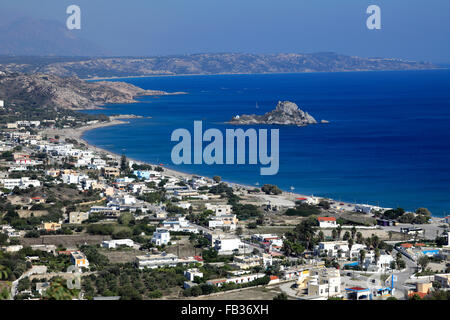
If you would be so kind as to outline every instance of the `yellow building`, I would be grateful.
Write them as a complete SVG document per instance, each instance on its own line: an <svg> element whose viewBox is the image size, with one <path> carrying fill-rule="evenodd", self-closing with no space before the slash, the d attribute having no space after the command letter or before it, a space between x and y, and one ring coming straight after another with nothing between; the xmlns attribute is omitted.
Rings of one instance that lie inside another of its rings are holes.
<svg viewBox="0 0 450 320"><path fill-rule="evenodd" d="M43 229L46 231L56 231L62 228L60 223L56 223L50 222L48 223L43 223L41 227Z"/></svg>
<svg viewBox="0 0 450 320"><path fill-rule="evenodd" d="M80 251L72 251L71 254L70 259L72 264L78 267L87 267L89 266L89 262L85 255Z"/></svg>
<svg viewBox="0 0 450 320"><path fill-rule="evenodd" d="M105 167L103 168L102 169L103 175L106 177L116 177L120 175L120 170L118 168L110 167Z"/></svg>

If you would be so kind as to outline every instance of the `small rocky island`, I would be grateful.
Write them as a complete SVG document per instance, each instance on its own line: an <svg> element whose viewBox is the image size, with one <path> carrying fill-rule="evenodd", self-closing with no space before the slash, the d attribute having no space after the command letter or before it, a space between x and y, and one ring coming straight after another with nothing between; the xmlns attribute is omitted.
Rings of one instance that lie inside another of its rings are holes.
<svg viewBox="0 0 450 320"><path fill-rule="evenodd" d="M269 112L263 115L246 115L236 116L231 119L229 123L232 124L239 124L243 125L258 124L281 125L288 125L305 126L311 124L317 124L317 121L310 115L306 112L301 110L295 103L288 101L279 101L277 106L275 110Z"/></svg>

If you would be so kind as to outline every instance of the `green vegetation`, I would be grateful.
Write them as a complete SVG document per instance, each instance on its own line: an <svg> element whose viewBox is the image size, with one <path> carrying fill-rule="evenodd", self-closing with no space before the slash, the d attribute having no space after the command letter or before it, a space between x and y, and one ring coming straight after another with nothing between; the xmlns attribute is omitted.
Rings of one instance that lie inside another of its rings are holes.
<svg viewBox="0 0 450 320"><path fill-rule="evenodd" d="M272 194L277 195L282 194L282 190L280 189L275 185L266 184L261 187L261 191L262 191L269 195Z"/></svg>
<svg viewBox="0 0 450 320"><path fill-rule="evenodd" d="M153 269L138 270L133 264L118 264L109 266L98 273L89 275L82 278L82 285L87 299L91 299L96 296L121 296L121 300L132 300L155 299L171 293L174 289L176 290L183 285L185 278L183 275L185 268L181 267Z"/></svg>
<svg viewBox="0 0 450 320"><path fill-rule="evenodd" d="M315 206L310 205L302 203L299 204L295 206L297 207L288 209L285 213L285 215L290 216L296 216L307 217L312 215L316 215L320 214L320 209L319 209Z"/></svg>

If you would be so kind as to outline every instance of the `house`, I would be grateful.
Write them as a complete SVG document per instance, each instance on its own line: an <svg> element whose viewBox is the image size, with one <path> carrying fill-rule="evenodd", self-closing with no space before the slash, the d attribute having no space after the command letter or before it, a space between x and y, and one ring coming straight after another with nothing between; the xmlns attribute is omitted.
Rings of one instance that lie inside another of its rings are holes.
<svg viewBox="0 0 450 320"><path fill-rule="evenodd" d="M157 228L152 237L151 242L157 245L167 245L170 241L170 233L168 229L164 228Z"/></svg>
<svg viewBox="0 0 450 320"><path fill-rule="evenodd" d="M89 262L85 255L80 251L72 251L70 255L70 260L72 264L78 267L89 267Z"/></svg>
<svg viewBox="0 0 450 320"><path fill-rule="evenodd" d="M339 257L339 253L341 257L348 256L352 258L358 258L360 250L366 248L365 245L356 243L352 245L350 252L349 251L348 241L325 241L318 244L315 249L315 254L321 255L325 254L330 257Z"/></svg>
<svg viewBox="0 0 450 320"><path fill-rule="evenodd" d="M43 223L40 228L46 231L56 231L62 228L60 223L56 223L51 222L47 223Z"/></svg>
<svg viewBox="0 0 450 320"><path fill-rule="evenodd" d="M179 264L184 265L196 264L201 263L193 257L182 258L178 258L178 256L174 254L168 254L164 252L163 253L154 255L148 254L141 256L136 256L136 266L140 269L148 268L152 269L162 267L174 267Z"/></svg>
<svg viewBox="0 0 450 320"><path fill-rule="evenodd" d="M322 228L333 228L337 227L336 218L332 217L318 217L319 227Z"/></svg>
<svg viewBox="0 0 450 320"><path fill-rule="evenodd" d="M118 168L110 167L103 167L102 170L102 174L106 177L118 177L120 174L120 170Z"/></svg>
<svg viewBox="0 0 450 320"><path fill-rule="evenodd" d="M368 205L356 204L353 211L367 214L370 214L373 208L372 206Z"/></svg>
<svg viewBox="0 0 450 320"><path fill-rule="evenodd" d="M434 276L434 280L440 284L442 288L450 288L450 273L446 273L448 274L435 274Z"/></svg>
<svg viewBox="0 0 450 320"><path fill-rule="evenodd" d="M231 254L236 250L240 250L245 248L245 245L241 241L239 238L222 238L220 237L215 240L214 245L214 249L220 254Z"/></svg>
<svg viewBox="0 0 450 320"><path fill-rule="evenodd" d="M70 212L69 215L69 223L72 224L80 224L84 221L89 219L89 212Z"/></svg>
<svg viewBox="0 0 450 320"><path fill-rule="evenodd" d="M236 230L237 226L239 220L238 220L236 215L231 214L229 215L225 215L213 216L210 221L209 219L208 226L208 227L214 229L219 228L225 230Z"/></svg>
<svg viewBox="0 0 450 320"><path fill-rule="evenodd" d="M270 245L275 246L282 247L283 245L283 240L278 237L277 235L271 234L253 234L251 237L252 240L257 241L261 243L267 243L267 241Z"/></svg>
<svg viewBox="0 0 450 320"><path fill-rule="evenodd" d="M175 231L179 231L184 228L188 228L190 226L189 221L187 221L185 217L179 216L181 217L170 218L162 222L164 228L166 228Z"/></svg>
<svg viewBox="0 0 450 320"><path fill-rule="evenodd" d="M214 212L214 215L218 216L225 215L230 215L232 212L232 206L230 205L213 205L208 203L205 205L207 210L210 210Z"/></svg>
<svg viewBox="0 0 450 320"><path fill-rule="evenodd" d="M375 255L373 252L369 252L371 253L366 253L366 257L363 263L365 267L368 269L366 270L379 272L384 271L390 269L391 262L395 260L394 259L391 255L387 254L380 254L377 261L376 262Z"/></svg>
<svg viewBox="0 0 450 320"><path fill-rule="evenodd" d="M195 279L195 277L202 278L203 278L203 273L198 271L198 269L194 268L192 269L188 269L185 271L184 272L184 276L190 281L194 281Z"/></svg>
<svg viewBox="0 0 450 320"><path fill-rule="evenodd" d="M117 247L118 246L124 246L133 247L134 245L134 244L133 240L129 239L119 239L115 240L107 240L103 241L101 245L103 248L112 249Z"/></svg>
<svg viewBox="0 0 450 320"><path fill-rule="evenodd" d="M330 268L324 268L320 269L315 269L311 270L308 283L308 296L312 296L331 297L341 294L341 283L340 274L339 270Z"/></svg>
<svg viewBox="0 0 450 320"><path fill-rule="evenodd" d="M296 202L298 202L310 205L318 205L320 201L319 200L317 197L312 196L310 197L304 197L296 198Z"/></svg>
<svg viewBox="0 0 450 320"><path fill-rule="evenodd" d="M408 297L412 298L415 294L422 298L429 294L430 293L432 288L433 288L432 282L425 280L421 280L423 281L418 281L412 284L413 288L412 288L407 291Z"/></svg>
<svg viewBox="0 0 450 320"><path fill-rule="evenodd" d="M210 280L206 282L207 284L212 285L219 287L221 287L226 283L230 283L241 284L251 282L261 278L265 277L266 275L262 273L257 273L259 274L252 274L244 275L237 277L228 278L220 279Z"/></svg>
<svg viewBox="0 0 450 320"><path fill-rule="evenodd" d="M36 180L33 180L28 177L23 177L19 179L1 179L0 182L6 189L13 190L16 186L20 189L26 189L29 187L40 187L40 181Z"/></svg>

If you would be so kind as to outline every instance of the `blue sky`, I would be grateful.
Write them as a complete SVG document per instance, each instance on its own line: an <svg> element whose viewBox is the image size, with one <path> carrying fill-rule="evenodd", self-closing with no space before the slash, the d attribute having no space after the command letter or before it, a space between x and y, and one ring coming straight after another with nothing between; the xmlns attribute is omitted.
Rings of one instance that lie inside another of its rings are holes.
<svg viewBox="0 0 450 320"><path fill-rule="evenodd" d="M82 30L73 32L99 45L112 55L137 55L141 56L211 52L238 52L261 53L295 52L304 53L327 51L366 57L391 57L438 62L450 62L450 18L450 0L246 0L40 0L1 0L0 9L27 14L39 18L58 20L65 24L67 6L73 4L80 5L82 12ZM366 8L372 4L380 5L382 15L382 30L371 30L366 29Z"/></svg>

